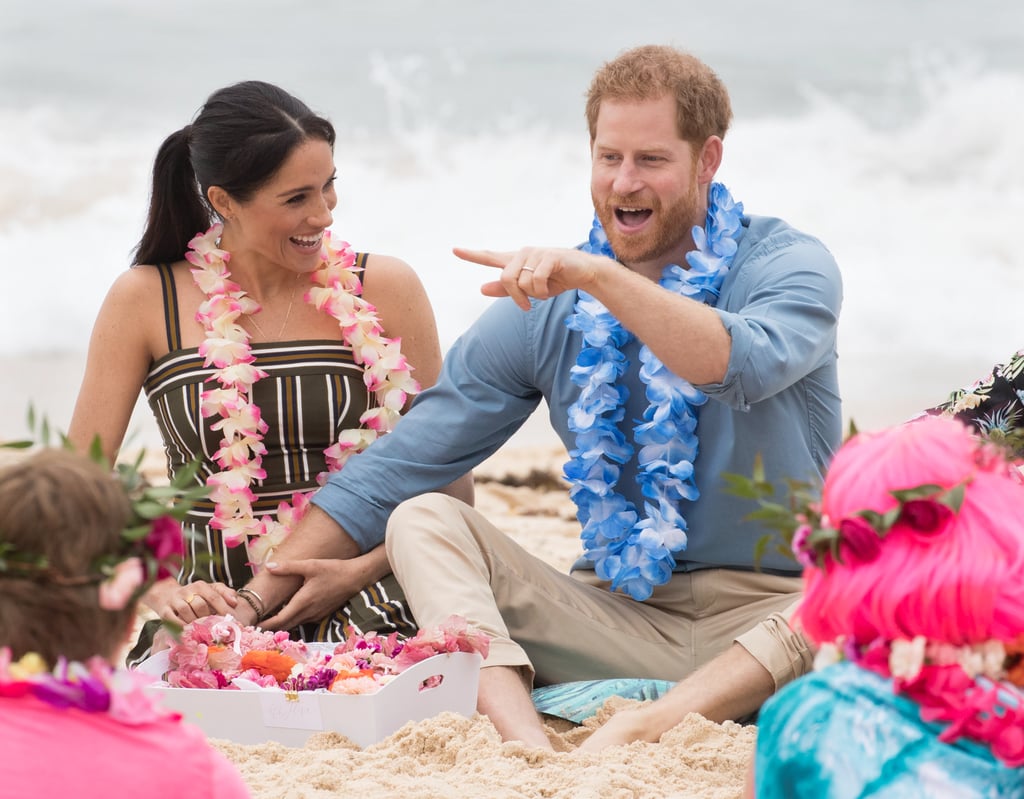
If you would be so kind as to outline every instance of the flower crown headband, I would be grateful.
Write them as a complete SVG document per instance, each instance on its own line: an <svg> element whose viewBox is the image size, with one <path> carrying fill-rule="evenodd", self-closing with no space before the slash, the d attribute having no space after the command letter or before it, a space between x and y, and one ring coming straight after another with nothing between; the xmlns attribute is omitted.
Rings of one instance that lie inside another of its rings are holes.
<svg viewBox="0 0 1024 799"><path fill-rule="evenodd" d="M877 632L840 634L831 641L818 641L815 669L822 669L845 659L892 682L894 691L918 703L922 720L942 725L939 740L951 743L962 737L985 744L1000 761L1012 768L1024 767L1024 718L1021 689L1024 685L1024 635L962 643L897 632L892 638ZM806 567L816 567L824 574L837 563L856 565L870 563L882 556L882 542L899 525L901 533L926 544L936 542L954 531L971 476L948 488L932 484L887 491L896 504L885 513L870 509L854 510L835 520L822 513L819 488L809 483L790 481L788 503L772 502L773 485L766 481L762 460L757 458L753 477L726 475L732 493L757 502L760 508L748 516L775 530L759 539L757 561L774 539L778 551L789 555ZM998 438L974 435L978 440L971 455L980 472L1003 462L1011 479L1016 479L1020 461Z"/></svg>
<svg viewBox="0 0 1024 799"><path fill-rule="evenodd" d="M767 548L774 542L776 551L806 567L813 566L823 570L830 561L865 563L873 561L880 555L882 542L898 523L922 536L934 536L944 531L963 503L967 480L948 489L932 483L888 492L898 503L885 513L865 508L835 521L821 512L820 486L804 481L786 479L789 495L787 504L771 501L775 487L766 479L762 456L755 457L752 477L724 473L729 493L758 502L759 508L746 516L746 520L757 521L775 532L764 534L755 546L755 565L759 563ZM851 424L850 437L857 432Z"/></svg>
<svg viewBox="0 0 1024 799"><path fill-rule="evenodd" d="M117 463L113 471L130 502L131 512L128 525L121 531L119 549L101 556L90 565L88 573L76 576L63 575L53 567L46 556L21 549L5 539L0 528L0 578L20 579L66 586L97 584L99 588L99 605L106 610L120 610L137 600L152 583L163 578L175 576L182 560L184 548L180 523L194 503L208 493L207 488L194 482L199 465L197 461L182 470L165 486L151 486L140 472L144 451L131 463ZM98 437L93 440L86 456L104 469L109 468ZM42 447L49 447L50 429L48 422L42 419L37 436ZM34 439L0 444L0 448L27 449L38 444ZM28 417L29 429L36 434L35 411L30 407ZM72 449L66 435L60 434L62 447Z"/></svg>
<svg viewBox="0 0 1024 799"><path fill-rule="evenodd" d="M941 533L959 510L964 498L965 482L948 489L932 484L925 484L913 488L888 492L897 500L897 506L884 513L871 510L861 510L836 522L821 514L818 503L810 503L795 518L798 523L790 540L790 546L798 562L805 566L825 567L829 559L843 563L848 559L862 564L875 560L881 552L881 542L897 524L905 525L919 535L927 536Z"/></svg>

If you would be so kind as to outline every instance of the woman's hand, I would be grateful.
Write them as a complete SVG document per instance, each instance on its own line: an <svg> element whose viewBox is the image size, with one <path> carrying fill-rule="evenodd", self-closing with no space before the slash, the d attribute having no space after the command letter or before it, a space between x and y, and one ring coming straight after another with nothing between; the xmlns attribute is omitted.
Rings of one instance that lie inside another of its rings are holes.
<svg viewBox="0 0 1024 799"><path fill-rule="evenodd" d="M174 579L167 579L155 583L142 598L142 602L153 610L164 621L183 625L205 616L234 614L239 601L233 589L222 583L212 583L201 581L195 581L185 585L179 585Z"/></svg>
<svg viewBox="0 0 1024 799"><path fill-rule="evenodd" d="M303 582L298 591L271 617L264 620L260 626L269 629L289 629L303 623L323 619L347 602L367 585L385 576L390 571L382 545L367 553L350 559L308 559L266 563L267 572L277 576L301 577Z"/></svg>

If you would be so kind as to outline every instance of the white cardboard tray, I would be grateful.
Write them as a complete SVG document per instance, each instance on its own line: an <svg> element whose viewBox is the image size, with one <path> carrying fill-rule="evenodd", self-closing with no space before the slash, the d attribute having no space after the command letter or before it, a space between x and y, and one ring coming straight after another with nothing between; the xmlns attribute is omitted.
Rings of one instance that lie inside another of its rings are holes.
<svg viewBox="0 0 1024 799"><path fill-rule="evenodd" d="M243 690L172 688L160 680L169 667L168 656L164 650L138 665L138 670L153 676L164 705L183 714L185 720L201 728L207 736L248 744L276 741L288 746L301 747L314 732L335 731L362 747L378 742L411 721L419 721L449 710L470 718L475 713L481 658L478 654L461 652L438 655L411 666L374 694L346 695L306 691L289 693L277 688L254 687ZM439 685L424 688L424 681L436 676L442 677Z"/></svg>

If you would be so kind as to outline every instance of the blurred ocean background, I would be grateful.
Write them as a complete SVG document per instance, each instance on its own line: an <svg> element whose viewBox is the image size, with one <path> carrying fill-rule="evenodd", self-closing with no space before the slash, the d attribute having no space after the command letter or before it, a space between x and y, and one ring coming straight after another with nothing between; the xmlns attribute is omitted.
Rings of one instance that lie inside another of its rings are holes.
<svg viewBox="0 0 1024 799"><path fill-rule="evenodd" d="M844 271L846 295L840 334L841 377L846 416L863 428L896 423L971 380L1024 345L1019 303L1024 301L1024 5L1003 0L900 0L737 2L524 0L501 4L477 0L392 0L373 4L338 0L173 0L4 0L0 25L0 439L21 436L29 401L61 428L70 418L92 323L106 290L127 263L144 221L152 159L164 136L188 122L210 91L237 80L257 78L282 84L336 124L340 200L333 230L360 249L398 255L418 269L434 304L445 349L489 302L477 289L488 275L450 255L453 245L507 249L529 244L576 245L587 233L591 217L583 96L594 69L626 47L646 43L675 44L700 56L717 70L732 92L735 118L719 176L752 213L780 216L826 242ZM141 405L132 424L144 441L155 441L147 409ZM542 424L516 438L521 443L545 442Z"/></svg>

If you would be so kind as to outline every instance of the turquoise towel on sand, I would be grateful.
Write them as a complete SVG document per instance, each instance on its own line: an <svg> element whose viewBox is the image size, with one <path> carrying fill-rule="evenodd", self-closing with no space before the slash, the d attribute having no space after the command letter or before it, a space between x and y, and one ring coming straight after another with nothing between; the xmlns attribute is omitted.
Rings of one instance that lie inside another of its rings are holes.
<svg viewBox="0 0 1024 799"><path fill-rule="evenodd" d="M532 699L537 710L542 713L580 723L597 713L609 698L616 696L639 701L654 700L670 690L675 682L649 679L607 679L579 681L555 684L534 689L532 693Z"/></svg>

